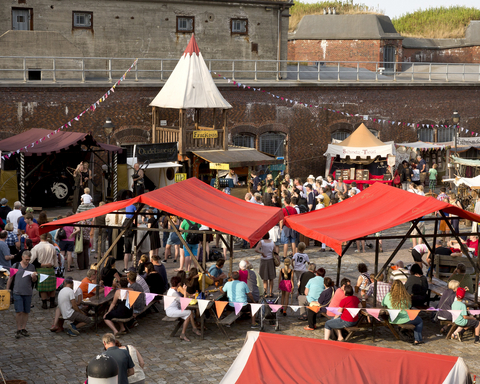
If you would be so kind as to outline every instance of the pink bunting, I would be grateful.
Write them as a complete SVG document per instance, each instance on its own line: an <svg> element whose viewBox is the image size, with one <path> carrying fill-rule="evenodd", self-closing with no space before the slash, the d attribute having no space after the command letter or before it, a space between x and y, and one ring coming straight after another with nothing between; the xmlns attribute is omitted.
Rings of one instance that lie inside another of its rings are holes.
<svg viewBox="0 0 480 384"><path fill-rule="evenodd" d="M272 312L276 313L281 307L282 309L282 305L269 304L269 305L272 310Z"/></svg>
<svg viewBox="0 0 480 384"><path fill-rule="evenodd" d="M381 310L382 309L375 309L370 308L366 309L367 313L373 316L374 317L378 320L380 320L379 318L379 314Z"/></svg>
<svg viewBox="0 0 480 384"><path fill-rule="evenodd" d="M104 295L106 298L111 291L112 289L112 287L105 286L104 289Z"/></svg>
<svg viewBox="0 0 480 384"><path fill-rule="evenodd" d="M182 312L183 311L187 308L189 304L192 300L193 299L186 297L188 298L182 297L184 298L180 298L181 308Z"/></svg>
<svg viewBox="0 0 480 384"><path fill-rule="evenodd" d="M235 314L238 315L238 313L242 310L243 306L243 303L235 303L237 302L233 303L234 305L235 310Z"/></svg>
<svg viewBox="0 0 480 384"><path fill-rule="evenodd" d="M470 314L475 316L476 315L480 315L480 310L469 310Z"/></svg>
<svg viewBox="0 0 480 384"><path fill-rule="evenodd" d="M164 310L165 310L175 301L175 297L173 296L165 296L163 297L164 301Z"/></svg>
<svg viewBox="0 0 480 384"><path fill-rule="evenodd" d="M63 278L58 278L57 276L56 281L56 287L57 289L63 284L64 280Z"/></svg>
<svg viewBox="0 0 480 384"><path fill-rule="evenodd" d="M10 268L10 277L12 277L17 273L18 269L14 268Z"/></svg>
<svg viewBox="0 0 480 384"><path fill-rule="evenodd" d="M154 300L156 296L156 294L152 293L145 293L146 299L146 305L148 306L152 300Z"/></svg>
<svg viewBox="0 0 480 384"><path fill-rule="evenodd" d="M342 312L339 311L339 307L326 307L327 311L328 311L334 314L335 315L341 315Z"/></svg>

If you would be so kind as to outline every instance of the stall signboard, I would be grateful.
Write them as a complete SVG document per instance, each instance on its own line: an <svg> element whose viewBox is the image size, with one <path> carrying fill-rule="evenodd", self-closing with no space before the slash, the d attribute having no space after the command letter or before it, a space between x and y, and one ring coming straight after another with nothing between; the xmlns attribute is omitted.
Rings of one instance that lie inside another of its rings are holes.
<svg viewBox="0 0 480 384"><path fill-rule="evenodd" d="M138 162L142 162L148 161L151 163L168 162L172 162L177 161L178 155L177 142L173 142L169 143L162 143L154 144L136 145L136 155Z"/></svg>
<svg viewBox="0 0 480 384"><path fill-rule="evenodd" d="M197 130L193 131L193 139L197 139L214 138L218 138L218 131L216 130Z"/></svg>
<svg viewBox="0 0 480 384"><path fill-rule="evenodd" d="M457 140L457 145L479 145L480 143L480 137L470 137L472 138L464 137L458 137Z"/></svg>
<svg viewBox="0 0 480 384"><path fill-rule="evenodd" d="M187 174L185 173L176 173L175 176L175 182L177 183L182 181L187 180Z"/></svg>
<svg viewBox="0 0 480 384"><path fill-rule="evenodd" d="M387 158L387 162L388 166L393 167L395 166L396 161L396 157L391 155L390 154Z"/></svg>
<svg viewBox="0 0 480 384"><path fill-rule="evenodd" d="M223 163L209 163L210 165L209 164L210 169L223 170L229 170L230 168L229 164Z"/></svg>

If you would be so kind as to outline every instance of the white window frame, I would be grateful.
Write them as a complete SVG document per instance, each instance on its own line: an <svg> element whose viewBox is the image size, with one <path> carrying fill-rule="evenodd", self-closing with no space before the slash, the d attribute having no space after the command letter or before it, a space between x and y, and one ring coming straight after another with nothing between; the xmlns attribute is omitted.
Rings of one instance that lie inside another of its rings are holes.
<svg viewBox="0 0 480 384"><path fill-rule="evenodd" d="M176 24L176 28L178 33L193 33L195 28L194 29L195 23L195 18L192 16L177 16Z"/></svg>
<svg viewBox="0 0 480 384"><path fill-rule="evenodd" d="M93 29L93 12L79 11L73 11L73 28ZM80 18L84 17L83 22L81 22Z"/></svg>
<svg viewBox="0 0 480 384"><path fill-rule="evenodd" d="M248 34L248 19L231 19L231 33L234 34L240 34L244 35Z"/></svg>

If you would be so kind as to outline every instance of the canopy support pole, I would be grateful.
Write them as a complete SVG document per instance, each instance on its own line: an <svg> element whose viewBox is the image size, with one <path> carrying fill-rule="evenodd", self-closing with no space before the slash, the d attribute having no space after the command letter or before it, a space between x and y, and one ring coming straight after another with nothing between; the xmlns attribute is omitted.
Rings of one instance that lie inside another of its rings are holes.
<svg viewBox="0 0 480 384"><path fill-rule="evenodd" d="M118 172L117 166L118 160L118 155L116 151L113 156L113 201L117 201L118 199L118 176L117 172Z"/></svg>
<svg viewBox="0 0 480 384"><path fill-rule="evenodd" d="M379 240L378 236L375 242L375 256L374 273L376 277L378 272L378 267L380 239ZM377 306L377 278L375 278L373 283L374 285L374 303L373 305L375 309ZM373 342L375 342L376 331L375 322L375 321L372 322L373 330Z"/></svg>
<svg viewBox="0 0 480 384"><path fill-rule="evenodd" d="M438 221L437 221L435 222L434 223L434 228L433 247L435 250L437 242L438 226ZM430 278L430 282L432 282L433 278L434 261L435 257L435 253L434 253L432 254L431 255L431 263L429 276Z"/></svg>
<svg viewBox="0 0 480 384"><path fill-rule="evenodd" d="M233 237L231 234L230 239L230 274L234 273L233 272L233 258L234 258L233 254L234 250L233 243ZM478 289L478 284L477 287Z"/></svg>
<svg viewBox="0 0 480 384"><path fill-rule="evenodd" d="M383 273L387 267L388 265L393 259L406 241L408 237L414 229L415 227L412 225L400 242L395 249L391 255L380 270L375 277L375 280L379 278L379 275ZM415 224L418 223L420 219L416 219L412 222Z"/></svg>
<svg viewBox="0 0 480 384"><path fill-rule="evenodd" d="M207 234L205 233L204 232L202 239L202 266L204 271L206 271L206 243L207 245L206 238ZM206 290L206 274L204 273L202 277L202 285L201 289L204 295L204 298L206 298L205 292ZM202 341L204 338L204 319L205 321L203 314L200 318L201 322L201 333Z"/></svg>
<svg viewBox="0 0 480 384"><path fill-rule="evenodd" d="M23 152L21 152L20 155L20 201L23 207L27 206L26 205L25 200L25 156Z"/></svg>
<svg viewBox="0 0 480 384"><path fill-rule="evenodd" d="M336 286L339 287L340 285L340 278L341 262L341 257L339 254L338 259L337 269Z"/></svg>

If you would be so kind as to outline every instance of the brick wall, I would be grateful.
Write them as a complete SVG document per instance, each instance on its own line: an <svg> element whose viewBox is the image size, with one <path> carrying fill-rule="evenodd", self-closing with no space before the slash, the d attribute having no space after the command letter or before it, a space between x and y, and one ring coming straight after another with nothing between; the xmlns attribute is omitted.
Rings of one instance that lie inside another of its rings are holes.
<svg viewBox="0 0 480 384"><path fill-rule="evenodd" d="M287 98L353 114L367 115L382 119L420 123L427 121L435 124L448 123L453 110L457 109L462 117L461 125L473 132L480 132L480 89L476 87L399 87L335 87L305 87L274 87L267 90ZM246 132L254 135L257 142L260 134L273 131L286 133L288 142L287 157L289 171L292 175L304 177L311 173L319 175L324 173L325 159L323 155L331 138L331 132L340 128L351 128L363 121L361 117L348 117L319 108L309 108L294 105L259 92L255 92L234 87L221 87L220 91L233 108L228 115L228 123L232 135ZM97 88L3 88L0 94L0 119L3 133L17 133L34 127L56 129L84 109L103 92ZM93 113L89 113L73 124L71 129L84 132L91 131L98 140L105 141L102 127L107 117L111 118L116 127L121 130L117 139L121 141L127 137L129 142L137 135L143 142L144 138L138 134L137 128L151 129L151 108L147 106L158 92L155 88L117 88L114 96L109 98ZM367 127L379 130L382 141L408 142L417 141L416 131L409 127L367 121ZM167 110L164 115L169 125L179 117L175 110ZM201 114L205 125L211 123L212 113ZM124 131L133 128L129 135Z"/></svg>
<svg viewBox="0 0 480 384"><path fill-rule="evenodd" d="M403 60L407 62L423 62L446 63L480 63L480 46L469 46L471 47L466 47L447 49L421 49L403 48Z"/></svg>

